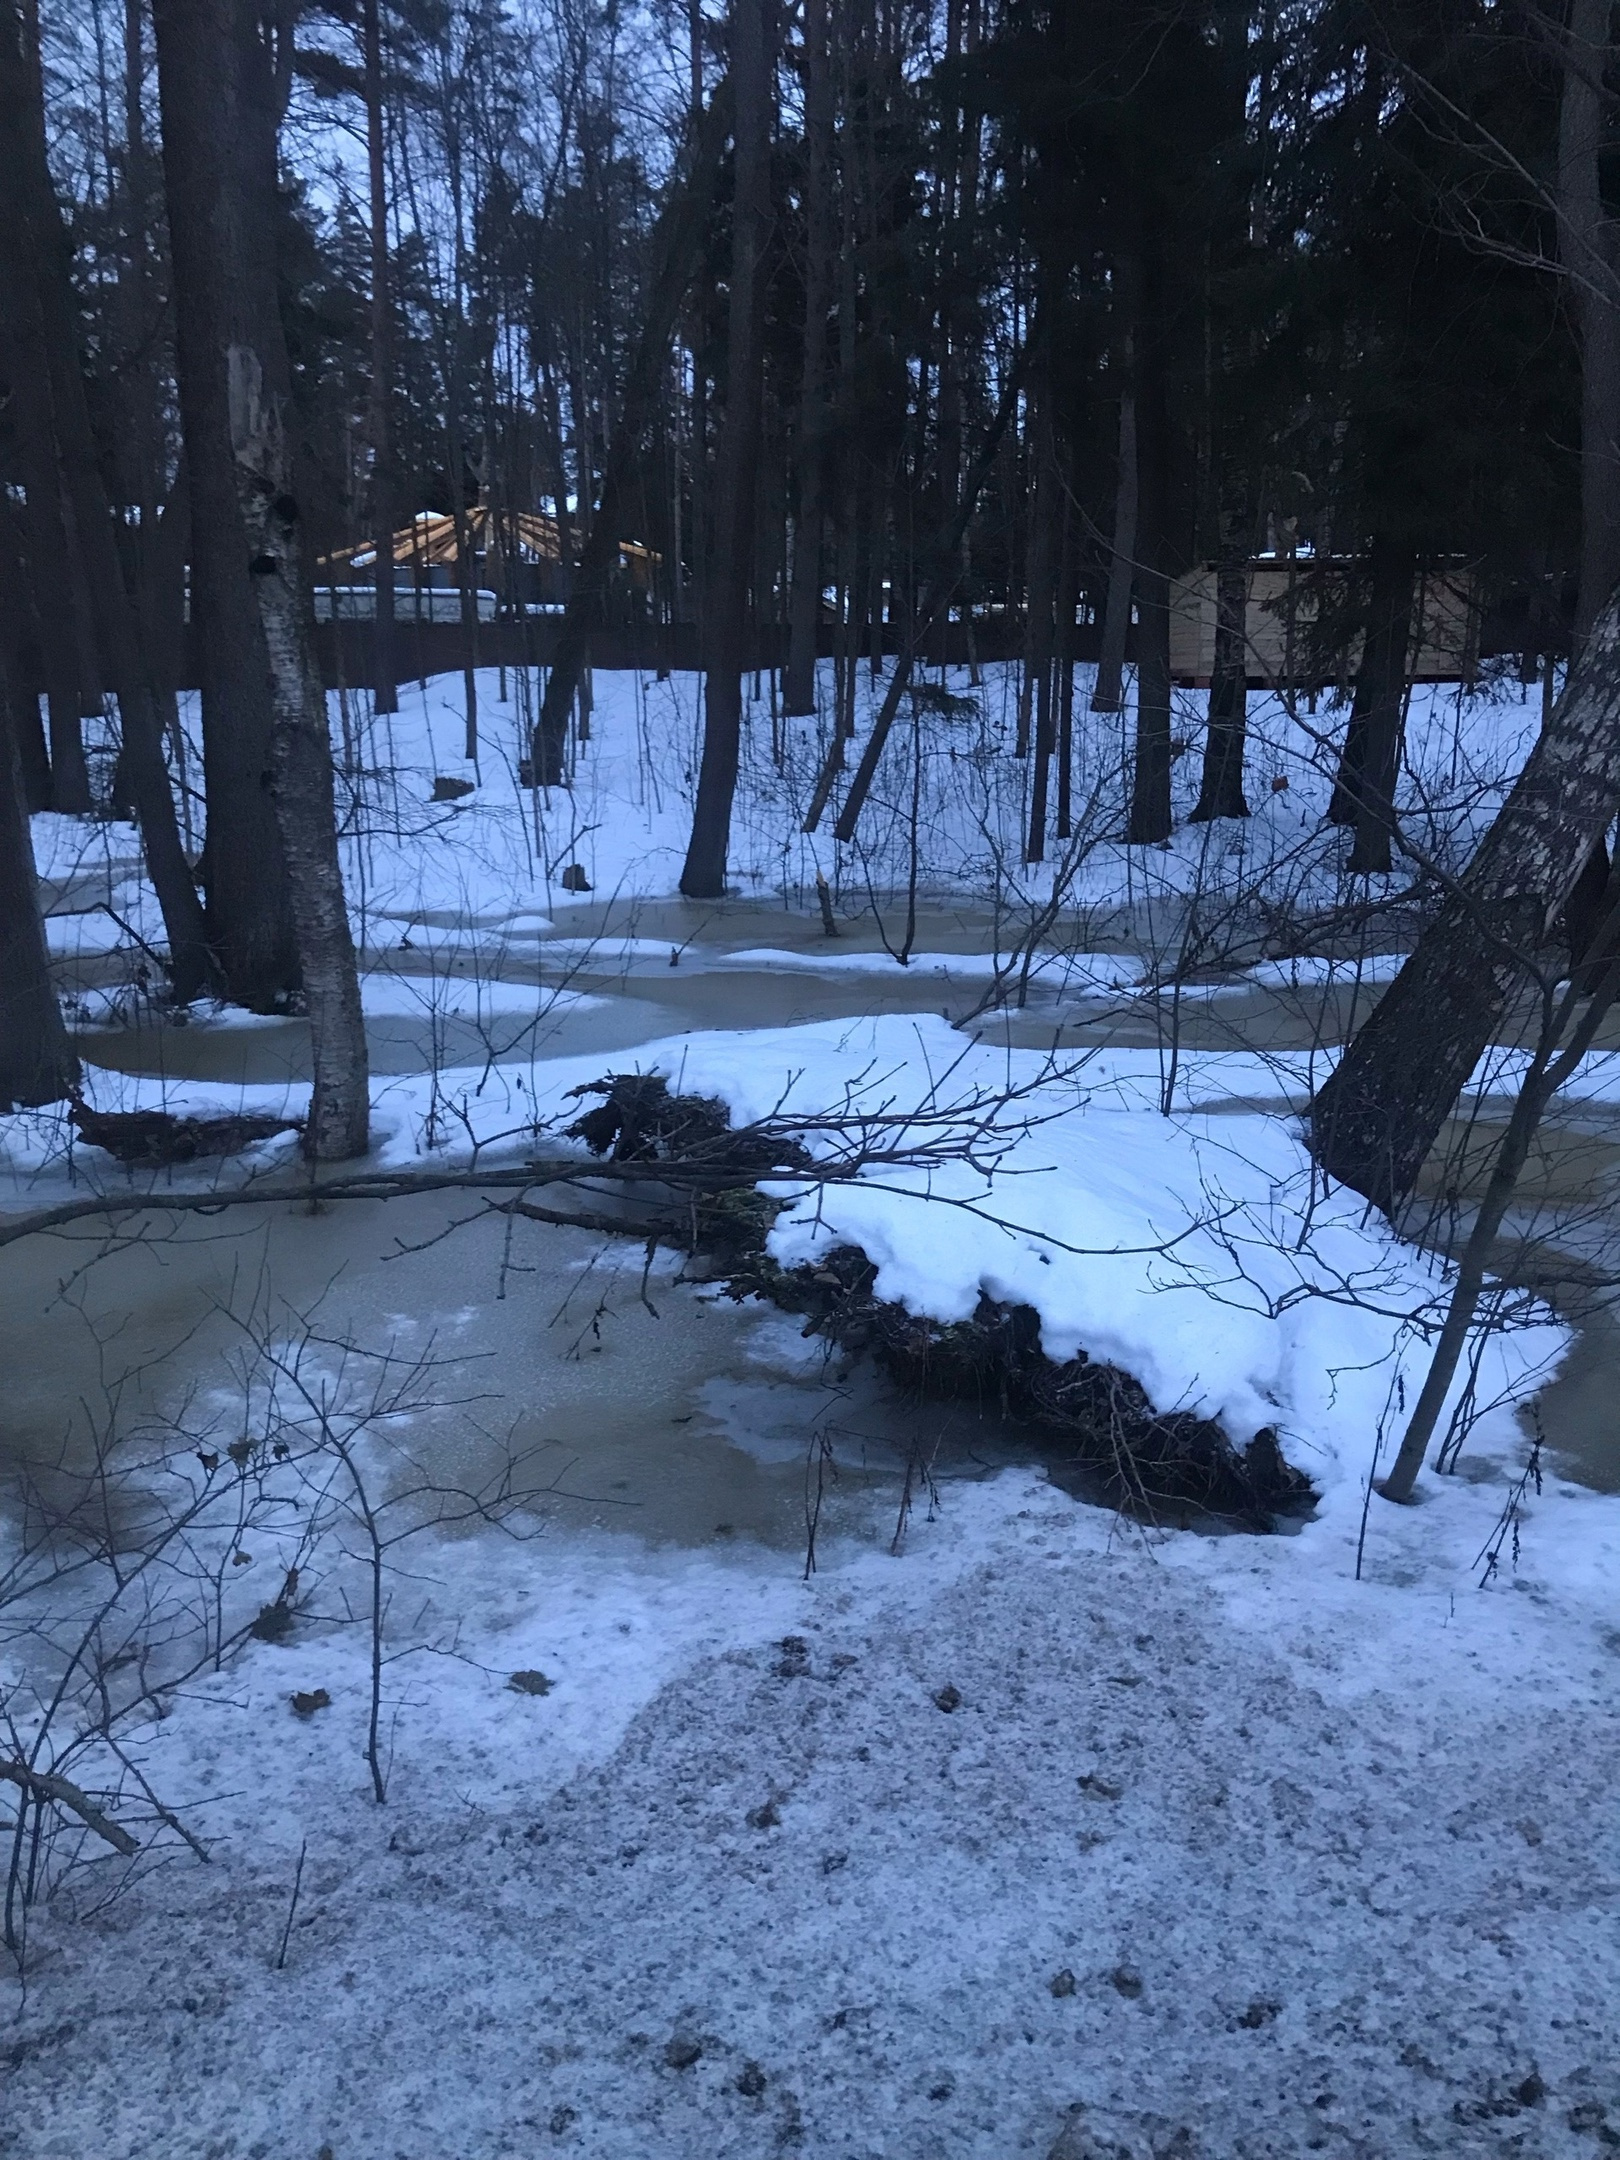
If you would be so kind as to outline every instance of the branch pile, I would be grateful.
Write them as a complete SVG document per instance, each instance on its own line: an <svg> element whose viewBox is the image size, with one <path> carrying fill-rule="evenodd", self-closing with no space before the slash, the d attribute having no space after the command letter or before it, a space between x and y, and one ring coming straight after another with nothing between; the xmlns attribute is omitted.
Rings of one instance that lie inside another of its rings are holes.
<svg viewBox="0 0 1620 2160"><path fill-rule="evenodd" d="M809 1264L784 1270L767 1254L766 1239L782 1203L734 1186L694 1202L684 1245L713 1259L735 1298L757 1295L806 1318L805 1334L821 1336L848 1355L869 1355L892 1382L917 1394L987 1404L1044 1435L1057 1454L1096 1474L1119 1502L1150 1515L1161 1507L1192 1505L1267 1528L1275 1515L1308 1512L1317 1497L1309 1480L1286 1461L1273 1430L1263 1427L1240 1449L1216 1421L1185 1411L1158 1412L1133 1374L1082 1354L1060 1364L1042 1350L1036 1310L983 1298L970 1320L946 1324L873 1294L878 1270L858 1246L843 1246ZM725 1162L728 1175L791 1175L794 1162L813 1175L816 1166L801 1147L755 1127L732 1132L725 1104L715 1099L672 1094L656 1075L611 1076L575 1092L601 1099L568 1130L605 1159L677 1170L698 1161Z"/></svg>

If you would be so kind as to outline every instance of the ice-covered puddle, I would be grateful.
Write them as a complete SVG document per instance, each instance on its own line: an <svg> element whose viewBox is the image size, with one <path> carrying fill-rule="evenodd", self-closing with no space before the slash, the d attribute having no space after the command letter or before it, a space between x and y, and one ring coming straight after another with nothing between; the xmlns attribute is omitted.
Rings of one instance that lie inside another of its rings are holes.
<svg viewBox="0 0 1620 2160"><path fill-rule="evenodd" d="M939 1483L1044 1458L1041 1436L1004 1421L993 1403L916 1403L800 1334L796 1320L683 1275L678 1257L578 1229L506 1224L460 1194L310 1211L296 1202L253 1216L150 1222L86 1268L65 1293L24 1245L0 1249L0 1367L9 1378L0 1416L0 1468L66 1486L115 1432L202 1433L223 1414L251 1424L242 1377L272 1342L312 1336L381 1391L414 1367L409 1412L388 1420L391 1439L446 1486L478 1491L504 1475L521 1496L525 1533L542 1524L554 1538L598 1531L648 1546L756 1542L796 1565L806 1554L809 1506L821 1539L891 1537L911 1464Z"/></svg>
<svg viewBox="0 0 1620 2160"><path fill-rule="evenodd" d="M877 1013L941 1013L1022 1048L1064 1042L1286 1053L1338 1042L1388 974L1389 956L1319 970L1266 963L1178 987L1161 979L1174 962L1174 915L1148 935L1135 910L1108 911L1106 948L1082 949L1068 924L1038 945L1026 973L1017 930L985 904L964 900L925 907L904 964L883 942L875 918L845 920L831 941L813 918L758 903L634 900L577 909L561 922L412 912L367 949L364 997L373 1072L389 1077L492 1063L514 1067L594 1049L608 1055L685 1030L776 1027ZM74 964L84 984L74 1012L80 1054L97 1067L151 1077L256 1085L310 1077L307 1024L196 1008L178 1021L118 986L127 964L82 949Z"/></svg>

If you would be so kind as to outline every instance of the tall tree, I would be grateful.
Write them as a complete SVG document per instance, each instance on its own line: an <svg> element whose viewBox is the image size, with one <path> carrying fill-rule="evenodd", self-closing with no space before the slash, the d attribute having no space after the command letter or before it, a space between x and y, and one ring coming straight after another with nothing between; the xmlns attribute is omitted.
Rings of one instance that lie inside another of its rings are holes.
<svg viewBox="0 0 1620 2160"><path fill-rule="evenodd" d="M195 319L209 341L193 358L212 389L222 388L229 477L236 501L237 566L247 579L270 692L271 726L258 785L271 801L281 844L312 1040L314 1083L304 1147L313 1160L344 1159L364 1152L369 1137L368 1061L356 965L336 839L333 772L324 691L316 665L303 561L302 518L289 430L290 375L284 331L262 259L257 276L239 253L273 245L279 101L273 62L273 29L243 0L158 0L157 23L166 156L177 191L192 209L195 253L188 262L211 302ZM197 192L205 174L217 180L219 193L209 217Z"/></svg>
<svg viewBox="0 0 1620 2160"><path fill-rule="evenodd" d="M1459 882L1310 1105L1311 1150L1327 1171L1397 1218L1407 1202L1446 1118L1549 945L1555 924L1596 839L1620 811L1620 597L1617 593L1593 625L1564 692L1506 802Z"/></svg>
<svg viewBox="0 0 1620 2160"><path fill-rule="evenodd" d="M369 418L372 460L370 497L374 571L373 691L375 712L386 715L398 711L395 669L395 569L393 539L396 519L391 414L393 387L393 313L389 260L383 55L380 0L362 0L363 71L368 160L371 309L371 374Z"/></svg>
<svg viewBox="0 0 1620 2160"><path fill-rule="evenodd" d="M826 405L827 325L832 296L835 238L832 197L834 106L827 0L805 0L803 37L805 166L804 199L805 296L802 368L795 454L797 490L791 589L788 656L783 683L783 711L792 716L815 712L815 672L823 586L823 507L826 470Z"/></svg>
<svg viewBox="0 0 1620 2160"><path fill-rule="evenodd" d="M79 1069L65 1030L51 979L17 752L10 673L0 653L0 1111L35 1107L61 1099L77 1086Z"/></svg>
<svg viewBox="0 0 1620 2160"><path fill-rule="evenodd" d="M1380 531L1369 547L1366 582L1369 595L1352 709L1327 818L1355 829L1349 871L1386 874L1392 868L1392 841L1396 828L1395 794L1403 732L1418 590L1418 565L1411 545Z"/></svg>
<svg viewBox="0 0 1620 2160"><path fill-rule="evenodd" d="M1172 524L1173 444L1170 406L1167 295L1159 232L1151 227L1144 235L1138 278L1144 302L1134 338L1138 480L1138 561L1134 581L1137 600L1137 686L1134 753L1126 836L1129 842L1151 844L1169 840L1172 829L1172 683L1170 665L1170 600L1177 541Z"/></svg>
<svg viewBox="0 0 1620 2160"><path fill-rule="evenodd" d="M729 13L735 156L727 341L726 407L715 489L715 544L707 603L704 734L693 826L679 889L690 898L715 898L724 895L732 806L739 768L743 673L747 656L763 395L760 319L762 261L769 223L769 143L772 0L733 0Z"/></svg>
<svg viewBox="0 0 1620 2160"><path fill-rule="evenodd" d="M1608 79L1613 53L1612 10L1607 0L1571 0L1565 43L1558 146L1559 239L1581 346L1580 482L1581 550L1574 636L1582 641L1620 578L1620 225L1607 198L1602 172L1615 153L1614 90Z"/></svg>
<svg viewBox="0 0 1620 2160"><path fill-rule="evenodd" d="M275 718L270 658L249 567L252 561L235 474L226 357L251 318L275 307L275 225L268 209L251 217L241 167L251 154L234 61L235 44L252 33L223 9L197 9L156 0L163 162L173 274L178 388L190 499L191 648L199 663L208 823L203 863L211 935L230 997L253 1008L272 1009L300 984L299 959L286 882L286 864L270 787Z"/></svg>
<svg viewBox="0 0 1620 2160"><path fill-rule="evenodd" d="M1249 662L1248 617L1250 534L1246 502L1234 496L1240 483L1234 475L1220 509L1221 543L1216 576L1216 611L1213 661L1208 703L1207 734L1199 800L1192 814L1193 822L1250 815L1243 786Z"/></svg>
<svg viewBox="0 0 1620 2160"><path fill-rule="evenodd" d="M690 116L686 158L673 182L653 236L652 271L646 305L614 423L602 485L573 578L532 743L532 768L538 784L550 787L564 782L567 725L586 663L591 632L605 621L608 586L620 554L621 522L628 505L637 455L665 381L667 352L679 312L695 274L714 193L731 99L729 83L722 83L707 106L698 106Z"/></svg>
<svg viewBox="0 0 1620 2160"><path fill-rule="evenodd" d="M0 141L14 188L10 216L0 220L0 266L21 348L36 355L46 396L56 481L71 524L77 576L94 596L97 625L119 701L124 764L142 834L144 853L169 940L172 989L185 1002L212 981L213 971L201 909L180 840L164 752L159 702L143 636L139 601L117 547L106 484L96 456L68 271L68 243L47 159L45 121L30 53L31 32L14 0L0 0Z"/></svg>

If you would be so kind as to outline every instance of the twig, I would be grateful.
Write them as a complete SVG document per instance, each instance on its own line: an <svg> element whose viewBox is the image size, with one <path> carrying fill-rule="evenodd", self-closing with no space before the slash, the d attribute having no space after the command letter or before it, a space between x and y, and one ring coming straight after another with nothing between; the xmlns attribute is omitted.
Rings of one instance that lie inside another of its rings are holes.
<svg viewBox="0 0 1620 2160"><path fill-rule="evenodd" d="M74 1814L93 1832L125 1857L132 1857L139 1849L138 1841L114 1821L79 1788L58 1775L34 1770L22 1762L0 1760L0 1778L13 1783L36 1798L50 1801Z"/></svg>
<svg viewBox="0 0 1620 2160"><path fill-rule="evenodd" d="M301 1842L288 1911L275 1967L278 1971L284 1969L291 1931L298 1903L308 1839Z"/></svg>

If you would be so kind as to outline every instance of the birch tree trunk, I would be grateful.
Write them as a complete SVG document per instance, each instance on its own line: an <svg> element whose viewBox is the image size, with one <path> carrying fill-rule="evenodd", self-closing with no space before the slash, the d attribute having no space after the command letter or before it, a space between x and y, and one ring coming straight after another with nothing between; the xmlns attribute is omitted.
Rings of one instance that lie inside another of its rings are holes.
<svg viewBox="0 0 1620 2160"><path fill-rule="evenodd" d="M253 1009L270 1009L300 985L299 957L287 894L285 861L269 783L273 713L269 658L248 567L250 557L234 475L225 357L233 332L250 310L247 258L267 243L243 228L240 158L245 117L240 110L232 7L187 0L153 0L162 116L162 158L172 260L178 390L190 508L191 648L199 663L207 824L203 863L211 940L219 957L228 997Z"/></svg>
<svg viewBox="0 0 1620 2160"><path fill-rule="evenodd" d="M224 419L225 477L235 494L235 566L252 599L255 648L263 657L271 725L252 784L274 813L311 1032L314 1086L303 1148L312 1160L344 1159L364 1152L368 1139L368 1062L355 957L337 847L330 737L301 562L302 536L287 424L290 370L275 294L273 239L278 98L258 20L244 0L156 0L167 175L189 212L188 273L199 278L210 303L193 317L193 330L210 341L192 351L196 377L209 395L224 392L201 452L218 463L217 419ZM231 524L210 494L221 539ZM200 192L210 178L219 191L212 201ZM209 774L210 818L219 815Z"/></svg>
<svg viewBox="0 0 1620 2160"><path fill-rule="evenodd" d="M312 1041L313 1091L303 1150L314 1161L341 1160L365 1153L369 1136L368 1058L356 962L337 847L332 760L324 690L316 667L300 558L299 507L291 491L284 411L256 351L237 343L228 352L231 431L243 525L273 682L274 726L270 745L273 798L281 832Z"/></svg>
<svg viewBox="0 0 1620 2160"><path fill-rule="evenodd" d="M1620 808L1620 598L1617 592L1600 614L1518 781L1455 889L1310 1105L1310 1149L1325 1170L1396 1218L1411 1194L1426 1158L1480 1057L1503 1023L1596 841Z"/></svg>

